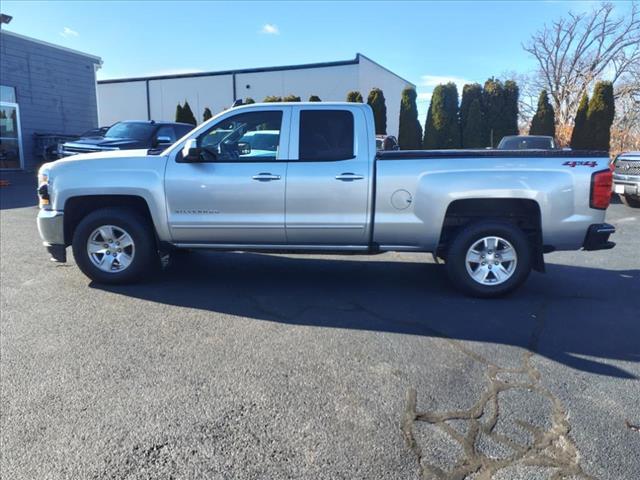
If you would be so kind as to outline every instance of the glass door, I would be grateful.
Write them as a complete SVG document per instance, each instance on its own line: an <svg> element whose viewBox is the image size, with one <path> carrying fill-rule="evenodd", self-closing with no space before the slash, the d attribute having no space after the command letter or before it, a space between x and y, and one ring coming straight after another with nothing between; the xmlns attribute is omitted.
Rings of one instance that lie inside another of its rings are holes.
<svg viewBox="0 0 640 480"><path fill-rule="evenodd" d="M14 103L4 102L0 102L0 169L19 169L23 168L23 164L22 143L20 126L19 109L18 105Z"/></svg>

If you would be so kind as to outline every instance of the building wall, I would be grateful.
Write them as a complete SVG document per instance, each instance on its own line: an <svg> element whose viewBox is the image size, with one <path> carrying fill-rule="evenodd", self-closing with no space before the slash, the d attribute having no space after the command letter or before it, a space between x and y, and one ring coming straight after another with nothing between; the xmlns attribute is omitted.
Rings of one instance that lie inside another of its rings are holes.
<svg viewBox="0 0 640 480"><path fill-rule="evenodd" d="M234 100L234 75L235 79L235 98L242 99L250 97L259 102L269 95L279 96L298 95L304 102L313 94L325 101L345 101L348 91L359 90L365 99L372 87L382 88L386 97L388 134L397 135L401 90L409 83L364 56L358 55L358 62L300 68L280 68L246 72L215 74L199 76L156 79L152 78L110 83L106 81L98 84L99 97L100 125L109 125L120 120L146 119L174 121L177 104L188 100L197 121L201 122L204 109L208 106L214 115L231 106ZM147 111L146 83L149 87L149 117Z"/></svg>
<svg viewBox="0 0 640 480"><path fill-rule="evenodd" d="M98 89L99 121L99 126L109 126L123 119L136 120L147 120L146 82L140 81L138 82L117 83L100 85Z"/></svg>
<svg viewBox="0 0 640 480"><path fill-rule="evenodd" d="M78 134L97 126L98 115L97 106L95 72L96 65L100 63L99 58L36 41L5 31L0 31L0 84L16 87L16 98L20 112L24 163L25 169L32 170L40 160L40 152L35 151L34 133Z"/></svg>
<svg viewBox="0 0 640 480"><path fill-rule="evenodd" d="M150 118L156 120L174 121L178 103L182 104L187 100L197 121L201 123L204 110L207 106L215 114L233 105L233 90L232 75L216 75L214 76L185 78L154 80L149 80L150 106Z"/></svg>
<svg viewBox="0 0 640 480"><path fill-rule="evenodd" d="M257 103L261 101L267 96L273 95L283 97L289 95L295 95L300 96L302 101L307 101L311 95L316 95L325 101L345 101L347 91L357 88L358 80L358 64L306 69L272 71L240 74L236 74L236 85L238 98L252 97Z"/></svg>
<svg viewBox="0 0 640 480"><path fill-rule="evenodd" d="M387 110L387 134L390 135L398 136L400 106L402 90L407 87L412 87L412 84L397 76L383 67L360 54L359 73L359 89L366 103L369 92L374 88L378 88L382 90L385 98L385 103Z"/></svg>

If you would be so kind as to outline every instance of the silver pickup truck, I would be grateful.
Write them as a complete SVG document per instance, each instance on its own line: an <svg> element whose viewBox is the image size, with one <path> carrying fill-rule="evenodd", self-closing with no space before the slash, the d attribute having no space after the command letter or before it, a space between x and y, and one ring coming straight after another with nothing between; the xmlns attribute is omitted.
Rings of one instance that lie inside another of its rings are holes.
<svg viewBox="0 0 640 480"><path fill-rule="evenodd" d="M608 239L614 228L603 221L611 197L612 175L605 152L460 150L438 151L377 151L372 111L368 105L348 103L273 103L242 106L225 111L187 134L159 155L148 155L144 149L79 155L42 166L39 172L39 232L54 260L66 262L66 248L71 245L77 266L95 282L118 283L138 280L175 249L205 249L311 253L429 252L443 260L451 281L468 294L487 297L505 294L523 283L532 269L544 271L543 254L556 250L596 250L614 247Z"/></svg>

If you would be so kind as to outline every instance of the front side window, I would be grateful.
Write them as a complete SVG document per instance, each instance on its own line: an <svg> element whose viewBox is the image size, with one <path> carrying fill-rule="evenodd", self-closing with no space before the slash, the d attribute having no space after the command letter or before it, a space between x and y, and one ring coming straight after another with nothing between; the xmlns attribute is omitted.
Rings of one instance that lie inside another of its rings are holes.
<svg viewBox="0 0 640 480"><path fill-rule="evenodd" d="M105 135L106 138L132 139L137 140L147 140L152 134L156 127L152 124L148 123L120 122L122 123L117 123L108 129Z"/></svg>
<svg viewBox="0 0 640 480"><path fill-rule="evenodd" d="M346 110L303 110L300 114L300 132L299 159L309 161L332 161L350 159L354 157L354 119L352 113Z"/></svg>
<svg viewBox="0 0 640 480"><path fill-rule="evenodd" d="M198 137L198 145L202 150L202 154L205 160L222 162L237 161L271 161L276 160L279 146L282 117L282 111L263 111L238 114L221 121Z"/></svg>

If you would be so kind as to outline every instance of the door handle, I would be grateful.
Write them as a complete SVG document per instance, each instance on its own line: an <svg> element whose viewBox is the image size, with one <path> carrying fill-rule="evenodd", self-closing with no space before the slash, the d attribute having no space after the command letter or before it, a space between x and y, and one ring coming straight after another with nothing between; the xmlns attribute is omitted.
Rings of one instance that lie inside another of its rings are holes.
<svg viewBox="0 0 640 480"><path fill-rule="evenodd" d="M278 180L282 179L280 175L274 175L270 173L266 172L262 172L252 177L253 180L264 182L269 181Z"/></svg>
<svg viewBox="0 0 640 480"><path fill-rule="evenodd" d="M345 172L335 177L337 181L338 180L348 182L356 180L360 180L364 179L364 176L352 173L353 172Z"/></svg>

